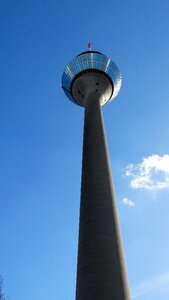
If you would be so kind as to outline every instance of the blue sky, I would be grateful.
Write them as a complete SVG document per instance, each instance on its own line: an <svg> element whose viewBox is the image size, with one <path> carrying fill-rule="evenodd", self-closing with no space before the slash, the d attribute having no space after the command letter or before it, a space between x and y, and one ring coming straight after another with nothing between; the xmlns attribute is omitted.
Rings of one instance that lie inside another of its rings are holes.
<svg viewBox="0 0 169 300"><path fill-rule="evenodd" d="M22 1L0 0L0 63L1 67L0 78L1 85L0 92L0 238L0 273L5 282L4 292L13 300L34 300L75 299L75 289L79 208L83 123L83 109L72 104L65 96L61 88L61 78L64 67L73 57L87 48L87 43L91 41L94 49L103 52L113 59L121 71L123 79L122 87L118 97L110 104L103 108L108 143L127 264L130 284L133 299L142 300L169 300L169 241L168 237L169 221L169 133L168 129L169 93L169 20L168 16L169 6L168 0L88 1L60 1L52 0Z"/></svg>

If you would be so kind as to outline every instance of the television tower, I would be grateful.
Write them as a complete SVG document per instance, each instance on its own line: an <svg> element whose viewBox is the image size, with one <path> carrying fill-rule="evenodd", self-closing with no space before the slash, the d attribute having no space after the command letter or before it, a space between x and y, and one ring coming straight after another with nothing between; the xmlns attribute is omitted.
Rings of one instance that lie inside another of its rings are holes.
<svg viewBox="0 0 169 300"><path fill-rule="evenodd" d="M91 45L89 42L88 47L88 51L81 53L77 56L65 67L62 78L62 87L67 97L73 102L85 108L83 151L80 215L78 253L76 292L76 300L131 300L130 295L124 254L123 250L121 233L116 205L109 158L101 107L116 97L121 87L121 76L116 64L109 58L100 52L91 50Z"/></svg>

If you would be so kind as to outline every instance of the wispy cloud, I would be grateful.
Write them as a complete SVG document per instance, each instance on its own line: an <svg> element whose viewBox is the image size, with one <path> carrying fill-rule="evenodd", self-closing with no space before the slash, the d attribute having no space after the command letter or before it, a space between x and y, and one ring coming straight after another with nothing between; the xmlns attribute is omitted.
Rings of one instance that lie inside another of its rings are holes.
<svg viewBox="0 0 169 300"><path fill-rule="evenodd" d="M166 292L166 290L169 290L169 272L165 272L167 273L163 273L142 283L132 290L132 299L136 299L151 292Z"/></svg>
<svg viewBox="0 0 169 300"><path fill-rule="evenodd" d="M127 198L123 198L123 201L122 199L123 204L128 205L126 206L131 206L132 207L136 205L135 202Z"/></svg>
<svg viewBox="0 0 169 300"><path fill-rule="evenodd" d="M147 190L164 189L168 189L169 187L169 155L167 154L160 156L156 154L144 158L143 157L142 162L135 165L133 164L129 164L125 169L125 176L131 177L131 187L134 189L143 189Z"/></svg>

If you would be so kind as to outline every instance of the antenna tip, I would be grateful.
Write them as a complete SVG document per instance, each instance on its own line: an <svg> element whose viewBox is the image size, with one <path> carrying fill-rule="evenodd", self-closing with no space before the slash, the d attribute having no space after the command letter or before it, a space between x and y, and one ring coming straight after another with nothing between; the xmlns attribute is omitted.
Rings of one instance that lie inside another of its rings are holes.
<svg viewBox="0 0 169 300"><path fill-rule="evenodd" d="M90 41L88 44L88 48L90 52L92 50L91 46L92 48L92 43Z"/></svg>

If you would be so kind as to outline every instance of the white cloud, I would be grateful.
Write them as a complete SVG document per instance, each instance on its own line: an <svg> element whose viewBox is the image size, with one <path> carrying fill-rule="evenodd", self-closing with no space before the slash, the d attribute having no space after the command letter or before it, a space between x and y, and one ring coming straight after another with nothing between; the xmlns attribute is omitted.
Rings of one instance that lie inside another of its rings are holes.
<svg viewBox="0 0 169 300"><path fill-rule="evenodd" d="M130 200L127 198L123 198L122 202L126 205L129 206L135 206L136 205L134 201Z"/></svg>
<svg viewBox="0 0 169 300"><path fill-rule="evenodd" d="M167 154L160 156L156 154L144 158L143 157L142 162L135 165L134 164L130 164L126 167L125 172L125 176L131 177L131 187L134 189L143 189L150 190L161 189L165 189L169 188L169 155Z"/></svg>
<svg viewBox="0 0 169 300"><path fill-rule="evenodd" d="M165 292L169 290L169 272L165 272L167 273L163 273L142 283L133 289L132 290L132 299L136 299L138 298L143 299L143 297L142 296L147 294L155 292L156 294L160 292L160 293Z"/></svg>

